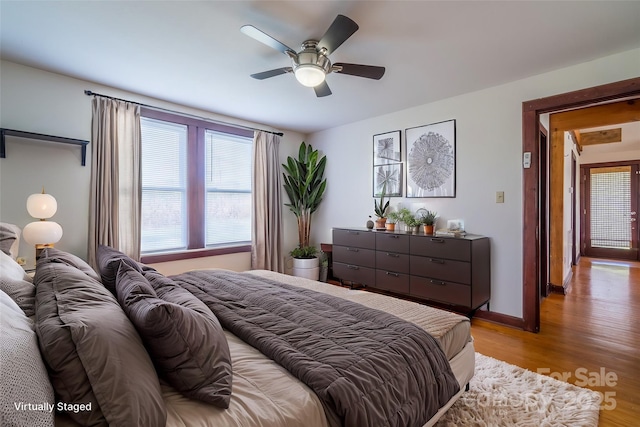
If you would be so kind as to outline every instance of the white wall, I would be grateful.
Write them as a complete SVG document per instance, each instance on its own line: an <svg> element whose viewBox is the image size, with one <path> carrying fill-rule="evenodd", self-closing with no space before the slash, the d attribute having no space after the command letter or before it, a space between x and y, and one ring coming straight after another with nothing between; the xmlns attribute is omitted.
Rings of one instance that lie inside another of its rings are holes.
<svg viewBox="0 0 640 427"><path fill-rule="evenodd" d="M58 200L58 213L52 218L62 226L64 235L56 247L73 253L87 259L88 211L90 184L91 143L87 151L87 166L82 167L80 163L80 148L73 146L13 138L7 138L6 151L7 157L0 160L0 221L18 224L21 228L33 220L26 211L26 200L29 194L41 191L42 187ZM87 140L91 139L91 98L82 92L88 88L95 92L236 124L266 129L268 127L165 102L155 99L5 61L0 61L0 127L5 128ZM249 269L250 257L247 252L209 261L212 266L230 268L235 270ZM304 137L299 133L283 130L285 134L281 143L281 159L293 153ZM285 214L285 249L291 249L297 240L294 222ZM27 258L30 264L34 263L35 250L22 240L19 255ZM188 261L170 265L173 273L178 266L186 270L194 268ZM193 265L201 268L207 260L194 260Z"/></svg>
<svg viewBox="0 0 640 427"><path fill-rule="evenodd" d="M399 129L403 131L408 128L456 118L457 141L457 194L455 199L392 199L392 205L401 202L415 207L420 204L440 213L442 219L463 218L468 232L490 236L492 245L492 311L522 318L522 173L521 169L522 147L522 102L548 96L640 76L640 48L619 54L506 84L342 126L310 135L308 141L327 154L328 187L326 199L317 211L312 228L312 240L316 242L330 242L332 226L363 226L373 211L372 184L372 135ZM495 204L495 191L505 191L504 204ZM380 102L373 92L371 102Z"/></svg>

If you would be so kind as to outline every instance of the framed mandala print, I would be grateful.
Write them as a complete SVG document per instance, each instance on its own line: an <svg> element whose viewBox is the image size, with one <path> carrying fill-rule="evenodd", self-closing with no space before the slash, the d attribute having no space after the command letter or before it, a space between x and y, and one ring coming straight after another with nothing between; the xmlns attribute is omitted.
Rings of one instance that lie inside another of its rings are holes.
<svg viewBox="0 0 640 427"><path fill-rule="evenodd" d="M400 129L396 131L389 132L382 134L374 135L373 138L374 166L401 162L401 134Z"/></svg>
<svg viewBox="0 0 640 427"><path fill-rule="evenodd" d="M407 160L406 197L420 198L433 197L455 197L456 185L456 124L455 119L423 126L406 129L405 133Z"/></svg>

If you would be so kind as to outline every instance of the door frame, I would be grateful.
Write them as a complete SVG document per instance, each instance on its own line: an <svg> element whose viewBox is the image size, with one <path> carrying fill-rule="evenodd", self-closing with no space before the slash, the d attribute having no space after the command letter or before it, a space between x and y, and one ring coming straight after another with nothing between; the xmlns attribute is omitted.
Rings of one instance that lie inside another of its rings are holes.
<svg viewBox="0 0 640 427"><path fill-rule="evenodd" d="M578 257L579 253L578 249L577 218L577 175L579 172L577 166L577 160L574 150L571 153L571 186L572 190L571 199L571 212L572 234L572 254L571 265L577 265Z"/></svg>
<svg viewBox="0 0 640 427"><path fill-rule="evenodd" d="M540 222L539 214L540 198L540 175L538 171L540 150L539 142L540 128L540 115L567 109L579 109L593 104L612 101L640 95L640 77L613 83L523 102L522 107L522 148L523 154L530 153L531 167L523 168L523 329L527 331L538 332L540 327L540 285L539 281L540 273L539 244Z"/></svg>
<svg viewBox="0 0 640 427"><path fill-rule="evenodd" d="M540 183L540 201L539 205L540 211L539 217L540 221L539 231L538 235L540 240L539 245L540 250L538 259L540 264L539 267L539 285L541 297L548 297L551 292L551 288L549 278L549 270L548 259L549 255L548 226L549 211L548 206L548 192L549 184L548 180L549 164L549 141L547 129L540 123L539 169Z"/></svg>

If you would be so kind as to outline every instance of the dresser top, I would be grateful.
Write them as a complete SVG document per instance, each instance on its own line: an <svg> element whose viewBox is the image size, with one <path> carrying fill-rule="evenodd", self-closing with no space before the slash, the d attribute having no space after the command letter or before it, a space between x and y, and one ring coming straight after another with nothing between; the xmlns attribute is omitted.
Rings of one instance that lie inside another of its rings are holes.
<svg viewBox="0 0 640 427"><path fill-rule="evenodd" d="M479 239L488 238L485 236L467 233L465 236L458 237L450 236L443 236L429 235L425 234L422 230L418 233L407 231L390 231L382 230L368 229L364 227L333 227L333 230L348 230L361 232L365 232L387 234L407 235L414 236L422 237L441 238L449 239L468 240L475 240Z"/></svg>

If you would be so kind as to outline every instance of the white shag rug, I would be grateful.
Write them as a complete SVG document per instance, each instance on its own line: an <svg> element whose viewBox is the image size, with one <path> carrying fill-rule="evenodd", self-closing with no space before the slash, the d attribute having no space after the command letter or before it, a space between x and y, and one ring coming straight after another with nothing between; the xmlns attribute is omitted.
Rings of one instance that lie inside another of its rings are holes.
<svg viewBox="0 0 640 427"><path fill-rule="evenodd" d="M439 427L468 426L487 427L533 426L538 427L568 426L575 427L590 427L598 425L599 409L601 397L598 392L579 387L476 353L475 373L470 383L470 390L464 393L435 425Z"/></svg>

